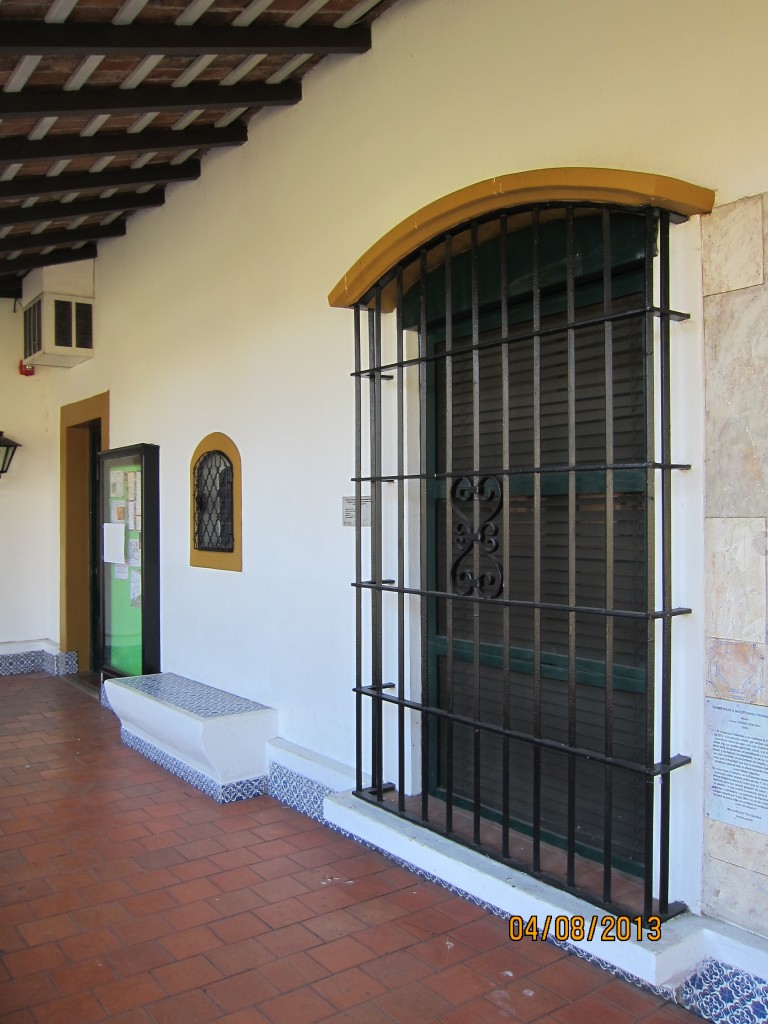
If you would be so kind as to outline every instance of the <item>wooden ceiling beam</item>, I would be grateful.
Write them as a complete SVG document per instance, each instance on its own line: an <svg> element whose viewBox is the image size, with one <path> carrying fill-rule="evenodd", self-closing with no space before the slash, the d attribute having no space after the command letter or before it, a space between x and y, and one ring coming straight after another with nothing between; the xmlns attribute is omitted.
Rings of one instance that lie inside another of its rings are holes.
<svg viewBox="0 0 768 1024"><path fill-rule="evenodd" d="M317 55L366 53L372 45L370 28L356 27L342 30L331 27L306 25L296 28L280 26L260 26L238 27L204 24L190 26L137 24L122 26L82 23L47 24L40 22L21 22L2 20L0 24L0 54L18 56L25 54L84 56L95 54L110 56L114 54L143 56L153 54L196 56L200 54L306 54Z"/></svg>
<svg viewBox="0 0 768 1024"><path fill-rule="evenodd" d="M36 204L30 207L0 208L0 226L53 220L72 219L83 216L104 216L117 211L126 212L162 206L165 200L164 189L158 188L146 193L121 193L106 199L98 198L77 200L67 203Z"/></svg>
<svg viewBox="0 0 768 1024"><path fill-rule="evenodd" d="M19 274L40 267L97 258L97 248L96 244L89 244L77 249L55 251L48 254L38 254L20 257L14 260L0 260L0 280L3 276Z"/></svg>
<svg viewBox="0 0 768 1024"><path fill-rule="evenodd" d="M93 173L64 173L58 176L36 175L17 176L9 181L0 181L0 200L24 199L35 196L84 191L89 190L127 187L136 188L146 185L161 185L178 181L191 181L200 177L200 160L190 159L179 165L149 163L140 168L124 168Z"/></svg>
<svg viewBox="0 0 768 1024"><path fill-rule="evenodd" d="M107 225L98 225L71 230L60 230L23 235L9 235L0 239L0 252L9 252L22 251L26 249L37 249L49 246L75 244L81 242L91 242L97 239L124 236L126 231L126 222L124 218ZM5 271L0 263L0 273Z"/></svg>
<svg viewBox="0 0 768 1024"><path fill-rule="evenodd" d="M4 138L0 150L0 164L77 158L82 157L154 152L242 145L247 139L247 126L238 122L225 128L205 128L177 131L147 131L135 133L98 133L92 136L73 136L50 134L40 140L30 140L26 138Z"/></svg>
<svg viewBox="0 0 768 1024"><path fill-rule="evenodd" d="M200 85L181 88L91 89L73 91L45 91L26 89L20 92L0 92L0 119L52 116L73 116L97 114L117 114L205 109L227 109L293 105L300 101L302 92L300 81L290 81L272 85L261 82L225 87L215 85Z"/></svg>

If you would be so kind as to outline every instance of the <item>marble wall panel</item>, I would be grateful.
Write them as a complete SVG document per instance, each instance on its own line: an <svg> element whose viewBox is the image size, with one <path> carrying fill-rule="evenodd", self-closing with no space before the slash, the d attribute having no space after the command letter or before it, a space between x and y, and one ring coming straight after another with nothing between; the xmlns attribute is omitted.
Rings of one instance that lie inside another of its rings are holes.
<svg viewBox="0 0 768 1024"><path fill-rule="evenodd" d="M708 856L729 864L768 876L768 863L766 859L766 837L761 833L742 828L713 819L705 819L705 846ZM765 925L768 929L768 917Z"/></svg>
<svg viewBox="0 0 768 1024"><path fill-rule="evenodd" d="M766 643L766 527L764 518L712 518L706 520L706 634L712 638L745 641L761 644Z"/></svg>
<svg viewBox="0 0 768 1024"><path fill-rule="evenodd" d="M706 857L704 863L704 897L703 912L721 920L726 920L761 935L765 935L768 924L768 876L712 857Z"/></svg>
<svg viewBox="0 0 768 1024"><path fill-rule="evenodd" d="M765 383L768 364L768 286L708 297L704 303L706 395L706 509L709 516L765 516L768 512L768 388Z"/></svg>
<svg viewBox="0 0 768 1024"><path fill-rule="evenodd" d="M762 197L754 196L714 209L712 213L702 218L702 262L704 295L709 295L762 284L764 279L763 260L763 238Z"/></svg>
<svg viewBox="0 0 768 1024"><path fill-rule="evenodd" d="M753 704L768 705L768 688L766 666L768 647L764 644L725 640L707 637L706 679L707 696Z"/></svg>

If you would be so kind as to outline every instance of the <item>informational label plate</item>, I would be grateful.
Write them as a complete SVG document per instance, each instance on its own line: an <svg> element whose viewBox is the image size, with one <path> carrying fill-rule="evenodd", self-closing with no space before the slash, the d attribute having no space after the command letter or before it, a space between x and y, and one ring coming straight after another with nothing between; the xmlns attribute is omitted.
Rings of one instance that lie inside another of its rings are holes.
<svg viewBox="0 0 768 1024"><path fill-rule="evenodd" d="M707 698L707 816L726 823L768 835L768 707Z"/></svg>

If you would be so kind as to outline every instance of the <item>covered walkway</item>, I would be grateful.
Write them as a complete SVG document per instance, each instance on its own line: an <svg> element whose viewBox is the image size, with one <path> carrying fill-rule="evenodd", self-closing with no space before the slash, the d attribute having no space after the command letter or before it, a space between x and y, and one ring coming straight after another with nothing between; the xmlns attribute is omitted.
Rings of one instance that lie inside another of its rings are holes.
<svg viewBox="0 0 768 1024"><path fill-rule="evenodd" d="M559 1024L668 1024L699 1019L546 943L509 940L505 921L393 864L388 860L267 797L221 806L121 744L117 719L93 698L62 679L41 675L0 678L0 1020L5 1024L205 1024L308 1024L319 1021L371 1024L480 1024L513 1020Z"/></svg>

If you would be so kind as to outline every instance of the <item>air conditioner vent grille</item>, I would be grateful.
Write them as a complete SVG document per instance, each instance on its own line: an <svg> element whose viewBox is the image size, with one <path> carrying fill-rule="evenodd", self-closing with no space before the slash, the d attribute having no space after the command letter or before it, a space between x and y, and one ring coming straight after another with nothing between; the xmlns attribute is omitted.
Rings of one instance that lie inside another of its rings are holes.
<svg viewBox="0 0 768 1024"><path fill-rule="evenodd" d="M54 305L54 342L57 347L72 347L72 305L70 301L56 299Z"/></svg>
<svg viewBox="0 0 768 1024"><path fill-rule="evenodd" d="M78 349L93 349L93 304L77 302L75 305L75 344Z"/></svg>
<svg viewBox="0 0 768 1024"><path fill-rule="evenodd" d="M39 298L24 310L24 354L25 360L41 350L42 346L41 317L41 311L42 303Z"/></svg>

